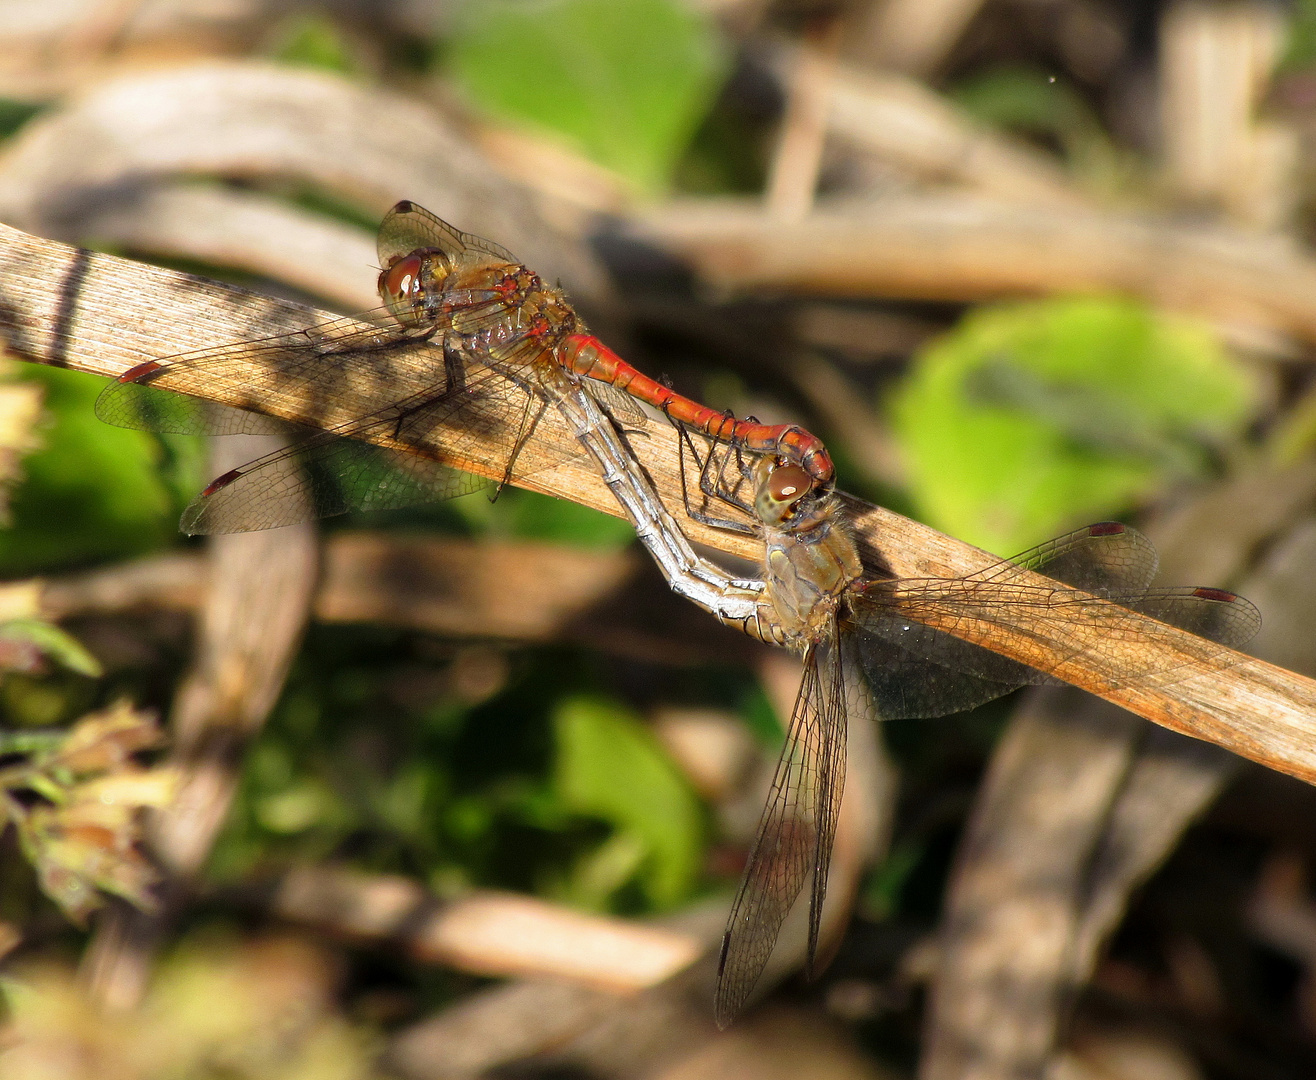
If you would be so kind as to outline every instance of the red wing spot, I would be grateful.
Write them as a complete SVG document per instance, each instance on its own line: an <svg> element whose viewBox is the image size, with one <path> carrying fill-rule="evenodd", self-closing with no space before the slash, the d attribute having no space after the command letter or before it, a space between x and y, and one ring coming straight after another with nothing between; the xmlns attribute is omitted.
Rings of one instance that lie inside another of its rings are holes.
<svg viewBox="0 0 1316 1080"><path fill-rule="evenodd" d="M241 474L240 470L236 469L225 473L214 480L205 488L201 494L202 498L209 497L217 491L227 486L236 480Z"/></svg>
<svg viewBox="0 0 1316 1080"><path fill-rule="evenodd" d="M136 382L159 370L162 366L158 361L150 360L134 366L117 377L116 381L122 383Z"/></svg>
<svg viewBox="0 0 1316 1080"><path fill-rule="evenodd" d="M1209 587L1200 587L1193 590L1193 595L1197 597L1228 603L1233 603L1240 599L1239 595L1228 591Z"/></svg>
<svg viewBox="0 0 1316 1080"><path fill-rule="evenodd" d="M1119 522L1110 521L1098 523L1088 527L1087 531L1090 536L1101 536L1120 535L1126 531L1125 525Z"/></svg>

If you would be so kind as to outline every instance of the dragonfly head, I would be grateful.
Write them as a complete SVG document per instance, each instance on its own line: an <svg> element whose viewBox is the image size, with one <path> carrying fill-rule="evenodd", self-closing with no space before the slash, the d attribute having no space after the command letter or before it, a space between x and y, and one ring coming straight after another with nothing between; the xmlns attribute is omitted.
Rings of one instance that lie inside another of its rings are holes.
<svg viewBox="0 0 1316 1080"><path fill-rule="evenodd" d="M433 279L446 275L448 269L446 257L435 250L418 249L404 256L393 257L378 277L378 292L392 315L405 326L421 325L433 319L426 311L426 299L433 291Z"/></svg>
<svg viewBox="0 0 1316 1080"><path fill-rule="evenodd" d="M780 525L793 515L804 499L814 493L816 481L803 466L773 458L763 458L758 470L758 483L755 498L755 513L764 524L772 526Z"/></svg>

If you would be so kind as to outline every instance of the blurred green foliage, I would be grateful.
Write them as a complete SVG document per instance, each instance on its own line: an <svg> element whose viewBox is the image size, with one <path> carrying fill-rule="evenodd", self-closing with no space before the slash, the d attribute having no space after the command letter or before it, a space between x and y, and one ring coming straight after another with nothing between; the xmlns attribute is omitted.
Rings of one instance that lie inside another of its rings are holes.
<svg viewBox="0 0 1316 1080"><path fill-rule="evenodd" d="M703 853L703 824L700 803L692 789L649 730L635 715L614 703L595 698L572 697L559 703L553 715L556 749L554 791L569 810L606 821L614 830L606 842L577 864L564 897L584 906L601 907L634 875L651 907L662 911L689 897L698 876Z"/></svg>
<svg viewBox="0 0 1316 1080"><path fill-rule="evenodd" d="M335 973L331 959L292 937L252 940L213 932L191 935L155 967L146 997L138 1007L109 1013L92 1001L73 972L48 964L5 976L4 988L10 1014L4 1054L6 1080L97 1080L369 1080L383 1075L374 1067L378 1049L369 1031L350 1023L333 1005Z"/></svg>
<svg viewBox="0 0 1316 1080"><path fill-rule="evenodd" d="M274 54L275 59L286 64L318 68L342 74L352 74L357 67L347 43L334 21L321 15L305 13L291 17L280 29Z"/></svg>
<svg viewBox="0 0 1316 1080"><path fill-rule="evenodd" d="M26 101L22 101L6 98L0 98L0 139L12 135L31 119L40 112L44 106Z"/></svg>
<svg viewBox="0 0 1316 1080"><path fill-rule="evenodd" d="M23 460L24 476L12 495L12 526L0 531L0 575L17 576L64 565L137 555L168 544L176 538L181 489L199 487L198 441L172 438L167 442L151 434L111 427L96 419L92 406L106 380L83 373L41 365L21 365L21 378L43 385L45 421L39 432L41 447Z"/></svg>
<svg viewBox="0 0 1316 1080"><path fill-rule="evenodd" d="M1113 193L1127 187L1137 170L1132 156L1119 150L1106 133L1097 114L1072 84L1036 68L1005 66L975 74L952 87L948 95L975 118L990 126L1051 143L1063 153L1073 175L1088 188Z"/></svg>
<svg viewBox="0 0 1316 1080"><path fill-rule="evenodd" d="M102 674L101 665L76 638L51 623L35 618L16 618L0 621L0 654L6 661L12 660L15 650L30 650L55 662L80 675L95 678ZM12 667L12 662L2 665Z"/></svg>
<svg viewBox="0 0 1316 1080"><path fill-rule="evenodd" d="M208 871L216 881L235 880L267 863L346 857L363 869L411 874L443 893L472 886L523 889L597 909L631 912L659 911L688 899L700 884L706 841L701 804L640 720L616 703L597 660L582 652L561 648L523 649L509 655L493 647L449 645L421 635L362 627L313 627L294 667L287 690L246 760L237 800ZM744 692L728 688L732 701Z"/></svg>
<svg viewBox="0 0 1316 1080"><path fill-rule="evenodd" d="M500 118L566 139L579 152L631 180L642 192L657 193L666 188L679 159L709 107L727 68L727 53L711 23L689 5L670 0L488 0L466 6L446 49L446 68L475 105Z"/></svg>
<svg viewBox="0 0 1316 1080"><path fill-rule="evenodd" d="M966 317L956 330L923 349L891 404L892 425L906 462L911 493L921 516L936 527L1001 554L1010 554L1072 525L1126 512L1170 481L1206 471L1212 450L1238 434L1250 415L1255 390L1205 326L1155 312L1137 301L1111 298L1068 298L981 308Z"/></svg>
<svg viewBox="0 0 1316 1080"><path fill-rule="evenodd" d="M1280 69L1295 70L1316 65L1316 0L1294 0L1290 7L1289 17L1287 21L1287 41L1280 65Z"/></svg>

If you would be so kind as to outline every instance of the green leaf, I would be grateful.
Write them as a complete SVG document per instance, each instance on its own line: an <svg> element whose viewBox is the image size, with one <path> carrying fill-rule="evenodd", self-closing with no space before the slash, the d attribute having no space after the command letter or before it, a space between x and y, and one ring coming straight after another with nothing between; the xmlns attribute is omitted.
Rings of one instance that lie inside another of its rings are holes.
<svg viewBox="0 0 1316 1080"><path fill-rule="evenodd" d="M1011 553L1071 525L1117 514L1154 495L1166 482L1206 471L1209 448L1220 448L1239 433L1250 415L1255 388L1203 325L1156 313L1132 299L1065 298L978 309L954 331L922 351L892 403L892 425L907 464L912 497L921 516L934 526L1000 553Z"/></svg>
<svg viewBox="0 0 1316 1080"><path fill-rule="evenodd" d="M1041 70L1020 66L1002 66L972 76L950 89L950 96L970 114L990 125L1041 138L1059 145L1077 179L1100 191L1115 193L1137 181L1138 171L1136 159L1120 151L1108 138L1097 115L1074 86Z"/></svg>
<svg viewBox="0 0 1316 1080"><path fill-rule="evenodd" d="M1280 64L1281 70L1299 70L1313 66L1316 61L1316 0L1296 0L1287 23L1287 40Z"/></svg>
<svg viewBox="0 0 1316 1080"><path fill-rule="evenodd" d="M727 55L711 23L691 6L674 0L489 0L468 5L447 53L447 69L474 103L500 118L561 137L581 153L627 177L644 192L660 192L668 185L677 162L710 105L727 68Z"/></svg>
<svg viewBox="0 0 1316 1080"><path fill-rule="evenodd" d="M1096 120L1091 110L1073 88L1038 70L1019 67L1001 67L974 76L952 87L951 97L977 119L999 126L1034 131L1063 136L1071 126L1095 127Z"/></svg>
<svg viewBox="0 0 1316 1080"><path fill-rule="evenodd" d="M0 638L25 642L70 670L91 677L99 677L103 672L100 664L79 641L58 627L35 618L20 618L0 622Z"/></svg>
<svg viewBox="0 0 1316 1080"><path fill-rule="evenodd" d="M39 104L0 97L0 139L15 133L46 106Z"/></svg>
<svg viewBox="0 0 1316 1080"><path fill-rule="evenodd" d="M24 476L12 498L12 527L0 530L0 574L18 575L77 562L124 557L152 550L172 541L177 534L177 504L162 470L162 443L149 433L116 428L98 421L92 409L105 379L69 370L36 365L22 365L22 377L44 385L46 421L40 432L41 448L23 459Z"/></svg>
<svg viewBox="0 0 1316 1080"><path fill-rule="evenodd" d="M333 21L323 16L308 14L296 17L284 28L281 44L275 49L275 59L290 65L315 68L349 75L357 68L342 33Z"/></svg>
<svg viewBox="0 0 1316 1080"><path fill-rule="evenodd" d="M605 820L617 830L613 837L578 867L577 899L601 901L634 873L648 900L658 908L669 908L687 897L695 884L703 852L702 814L698 799L648 729L629 712L598 699L576 697L561 703L554 716L557 753L554 786L561 799L575 812Z"/></svg>

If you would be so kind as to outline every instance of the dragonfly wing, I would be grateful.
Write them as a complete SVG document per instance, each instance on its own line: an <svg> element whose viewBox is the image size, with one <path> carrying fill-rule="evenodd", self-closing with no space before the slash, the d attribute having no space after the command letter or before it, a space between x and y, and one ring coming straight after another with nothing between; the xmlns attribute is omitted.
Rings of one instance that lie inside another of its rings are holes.
<svg viewBox="0 0 1316 1080"><path fill-rule="evenodd" d="M490 480L411 453L392 450L356 440L320 433L291 447L263 456L218 478L186 508L179 526L188 535L242 532L275 528L353 511L392 509L452 498L488 485Z"/></svg>
<svg viewBox="0 0 1316 1080"><path fill-rule="evenodd" d="M1118 593L1128 595L1147 588L1155 576L1158 566L1158 556L1151 542L1138 531L1119 522L1100 522L1053 539L973 575L966 580L999 583L1022 576L1022 570L1039 573L1083 591L1102 596Z"/></svg>
<svg viewBox="0 0 1316 1080"><path fill-rule="evenodd" d="M1116 603L1216 643L1237 649L1246 645L1260 629L1262 620L1259 610L1247 599L1227 590L1204 587L1181 587L1148 590L1144 594L1125 597L1115 595L1109 598Z"/></svg>
<svg viewBox="0 0 1316 1080"><path fill-rule="evenodd" d="M767 964L782 925L811 873L812 883L809 935L810 967L816 946L827 872L844 782L847 713L841 659L834 642L810 648L805 657L805 672L767 803L725 931L719 961L715 1002L716 1022L725 1027L744 1006Z"/></svg>
<svg viewBox="0 0 1316 1080"><path fill-rule="evenodd" d="M1124 607L1233 648L1245 643L1259 629L1260 617L1253 605L1229 591L1204 588L1146 589L1158 563L1153 546L1140 533L1119 523L1105 522L1078 530L966 578L881 583L852 600L851 608L862 664L879 714L885 718L935 717L977 706L1023 685L1058 682L1053 676L940 630L960 620L983 623L1008 610L1011 623L1022 613L1034 612L1036 632L1062 648L1072 639L1071 657L1092 651L1091 638L1081 639L1071 631L1072 605L1086 605L1044 585L1023 583L1024 571L1033 571L1108 600L1116 606L1101 612L1108 625L1098 648L1111 651L1112 666L1129 682L1161 683L1182 677L1173 670L1155 667L1155 651L1137 648L1156 629L1119 613Z"/></svg>
<svg viewBox="0 0 1316 1080"><path fill-rule="evenodd" d="M391 259L409 254L418 249L433 248L442 251L454 261L474 253L488 256L496 261L517 265L518 260L501 246L477 236L462 232L410 200L404 200L397 203L384 218L377 237L377 250L382 266L387 266Z"/></svg>
<svg viewBox="0 0 1316 1080"><path fill-rule="evenodd" d="M119 427L166 433L219 435L238 434L276 434L286 430L287 425L272 417L223 405L197 397L141 384L118 381L108 384L97 398L94 411L101 420Z"/></svg>
<svg viewBox="0 0 1316 1080"><path fill-rule="evenodd" d="M466 460L465 447L474 440L491 440L519 448L532 435L535 440L535 469L524 468L518 456L513 475L519 478L584 453L579 444L559 431L545 429L543 402L488 368L477 376L437 384L376 414L315 435L242 466L215 480L185 511L181 528L190 534L254 531L355 511L392 509L456 497L477 490L492 482L448 464L452 460ZM381 437L415 448L415 452L374 445Z"/></svg>
<svg viewBox="0 0 1316 1080"><path fill-rule="evenodd" d="M416 331L367 325L355 318L330 321L282 335L140 363L104 388L94 406L98 418L115 426L168 432L217 435L241 433L266 434L282 431L281 423L261 413L273 401L350 403L362 415L373 413L432 384L442 367L442 352ZM240 407L220 406L191 395L196 392L225 391Z"/></svg>
<svg viewBox="0 0 1316 1080"><path fill-rule="evenodd" d="M582 378L581 382L601 405L605 413L619 425L632 429L645 427L649 419L633 397L609 383L589 378Z"/></svg>
<svg viewBox="0 0 1316 1080"><path fill-rule="evenodd" d="M887 618L858 630L854 634L860 664L877 719L935 718L974 708L1026 684L1055 681L1039 671L938 630L915 623L902 624ZM914 640L900 640L905 624L909 626Z"/></svg>

